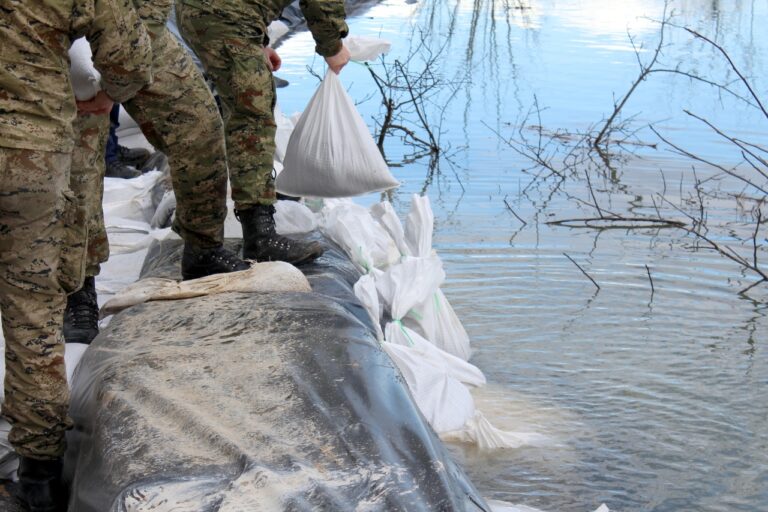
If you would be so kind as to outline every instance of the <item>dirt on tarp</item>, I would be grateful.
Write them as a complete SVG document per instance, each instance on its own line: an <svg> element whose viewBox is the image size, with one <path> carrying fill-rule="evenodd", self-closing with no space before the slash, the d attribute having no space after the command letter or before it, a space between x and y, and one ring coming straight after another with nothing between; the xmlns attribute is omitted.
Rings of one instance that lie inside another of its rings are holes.
<svg viewBox="0 0 768 512"><path fill-rule="evenodd" d="M490 510L462 470L458 467L417 409L398 370L377 343L367 314L355 298L351 287L360 276L342 252L326 243L328 250L316 263L303 267L314 292L232 293L174 301L158 301L134 306L116 315L87 351L74 377L71 412L77 426L71 433L66 467L73 486L70 509L79 512L159 510L190 511L450 511ZM166 240L150 250L142 275L178 278L181 242Z"/></svg>

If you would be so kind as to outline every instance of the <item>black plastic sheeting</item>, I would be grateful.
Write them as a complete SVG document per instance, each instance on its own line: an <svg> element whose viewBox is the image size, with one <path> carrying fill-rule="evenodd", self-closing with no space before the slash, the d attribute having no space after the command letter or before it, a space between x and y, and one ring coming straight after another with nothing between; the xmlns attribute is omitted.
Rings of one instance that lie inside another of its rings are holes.
<svg viewBox="0 0 768 512"><path fill-rule="evenodd" d="M70 510L78 512L134 511L319 511L474 511L490 509L418 411L397 368L379 346L367 314L355 298L351 287L360 275L339 249L323 241L328 251L314 263L302 268L313 286L313 293L232 293L184 300L151 302L132 307L115 316L87 351L74 377L71 412L77 426L71 433L66 469L73 486ZM152 248L142 271L144 276L178 277L181 242L166 241Z"/></svg>

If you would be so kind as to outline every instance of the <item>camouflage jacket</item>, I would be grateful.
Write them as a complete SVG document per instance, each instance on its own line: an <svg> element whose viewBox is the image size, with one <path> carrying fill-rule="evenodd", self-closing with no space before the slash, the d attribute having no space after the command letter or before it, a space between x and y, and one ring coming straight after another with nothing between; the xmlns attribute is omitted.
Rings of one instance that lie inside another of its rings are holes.
<svg viewBox="0 0 768 512"><path fill-rule="evenodd" d="M160 34L164 29L175 0L133 0L133 3L140 18L143 22L150 36L154 38Z"/></svg>
<svg viewBox="0 0 768 512"><path fill-rule="evenodd" d="M76 114L76 106L69 78L68 50L72 41L84 35L91 43L94 64L102 76L102 88L117 102L125 101L151 81L151 50L148 36L129 0L0 0L0 40L2 44L0 55L0 147L47 151L70 152L74 146L72 124Z"/></svg>
<svg viewBox="0 0 768 512"><path fill-rule="evenodd" d="M300 0L300 7L315 41L317 53L322 56L331 56L336 54L341 46L341 39L348 35L348 30L343 0ZM292 0L179 0L183 3L204 11L216 13L227 19L241 20L254 26L263 37L266 43L267 26L279 17L283 9L292 3Z"/></svg>

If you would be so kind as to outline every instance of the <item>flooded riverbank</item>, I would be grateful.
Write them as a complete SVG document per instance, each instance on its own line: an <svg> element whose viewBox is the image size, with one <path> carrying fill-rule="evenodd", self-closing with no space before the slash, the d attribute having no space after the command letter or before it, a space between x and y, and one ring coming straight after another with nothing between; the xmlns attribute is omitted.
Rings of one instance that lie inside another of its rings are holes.
<svg viewBox="0 0 768 512"><path fill-rule="evenodd" d="M385 145L395 175L404 185L391 197L398 210L407 212L410 194L426 190L436 214L435 245L445 263L447 295L470 334L475 351L472 361L487 375L496 426L545 433L552 443L540 446L486 453L453 447L483 495L553 511L591 511L603 502L616 511L761 511L768 502L768 355L768 309L765 283L744 296L737 293L760 278L678 229L581 229L552 225L546 221L596 216L594 204L621 215L660 216L692 223L678 208L697 219L698 201L705 206L706 222L714 239L751 258L750 238L758 192L714 167L676 153L645 126L651 122L665 139L710 162L749 173L739 150L685 110L704 118L730 136L756 144L765 143L768 122L755 107L705 83L675 73L657 73L642 82L621 111L638 144L617 154L611 175L586 183L584 166L556 188L551 180L536 182L536 165L504 140L525 138L535 146L541 133L583 134L608 116L657 48L663 1L439 1L410 4L402 0L387 0L349 23L354 34L386 37L395 43L386 62L406 61L415 34L424 33L434 49L444 47L436 69L458 92L435 97L432 114L446 107L440 132L450 160L430 169L427 157L403 164L412 150L393 137ZM759 95L768 100L766 60L768 37L760 27L768 12L766 2L670 2L673 24L692 29L722 46ZM714 47L678 27L668 27L661 65L727 84L746 96L732 67ZM313 64L311 38L305 33L287 40L280 49L284 62L280 75L292 84L278 93L281 106L286 113L302 110L317 83L304 66ZM371 128L381 115L375 84L365 68L351 63L341 76ZM766 225L755 239L765 246ZM699 201L695 183L704 183Z"/></svg>

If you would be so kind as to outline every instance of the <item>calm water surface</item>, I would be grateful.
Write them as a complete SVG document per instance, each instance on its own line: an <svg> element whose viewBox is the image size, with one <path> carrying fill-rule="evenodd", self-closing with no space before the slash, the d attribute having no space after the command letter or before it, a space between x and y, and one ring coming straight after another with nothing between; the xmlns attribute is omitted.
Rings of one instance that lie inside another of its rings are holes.
<svg viewBox="0 0 768 512"><path fill-rule="evenodd" d="M463 84L447 107L441 141L452 148L453 167L443 162L432 176L425 160L392 168L404 185L391 198L401 212L407 212L411 195L426 190L436 214L435 244L449 276L443 287L469 332L475 352L472 360L489 378L482 397L486 414L501 428L547 433L550 442L540 446L486 453L460 447L452 448L485 496L554 511L586 511L604 503L617 511L768 511L768 286L763 285L746 296L737 293L756 279L711 250L695 250L694 240L675 230L592 230L550 226L546 220L593 216L596 212L577 201L590 199L583 181L572 179L551 196L547 186L531 187L530 163L498 138L516 136L519 125L533 141L536 132L524 127L540 121L527 115L537 100L545 130L584 131L605 117L639 73L630 33L643 61L650 58L658 41L664 2L656 0L435 0L411 5L402 0L387 0L349 22L353 33L386 37L395 43L387 61L406 60L414 29L424 31L435 48L448 41L436 68L445 80ZM695 193L693 168L701 179L714 176L712 168L675 154L644 126L652 122L666 138L703 157L730 166L740 162L739 153L700 122L683 113L684 108L751 142L765 145L768 123L753 107L684 77L658 73L642 84L625 108L640 141L658 146L635 148L636 154L614 162L615 178L593 184L603 207L622 214L654 215L653 195L666 187L666 199L681 205ZM675 24L692 28L721 44L767 103L768 1L686 1L669 3ZM707 214L713 236L741 251L752 251L735 240L749 231L751 202L732 199L744 187L731 180L708 181ZM662 64L723 82L737 78L717 52L680 29L666 31ZM285 62L280 75L292 83L278 95L285 112L302 110L317 82L304 68L313 64L311 39L305 33L288 40L280 50ZM373 83L364 67L352 64L341 75L372 128L379 111ZM396 138L387 143L387 156L395 163L408 153ZM600 284L600 292L562 253L570 255ZM661 206L664 217L685 219L672 208ZM504 199L527 224L523 225L509 210ZM768 226L759 237L764 246ZM448 92L435 102L447 102Z"/></svg>

